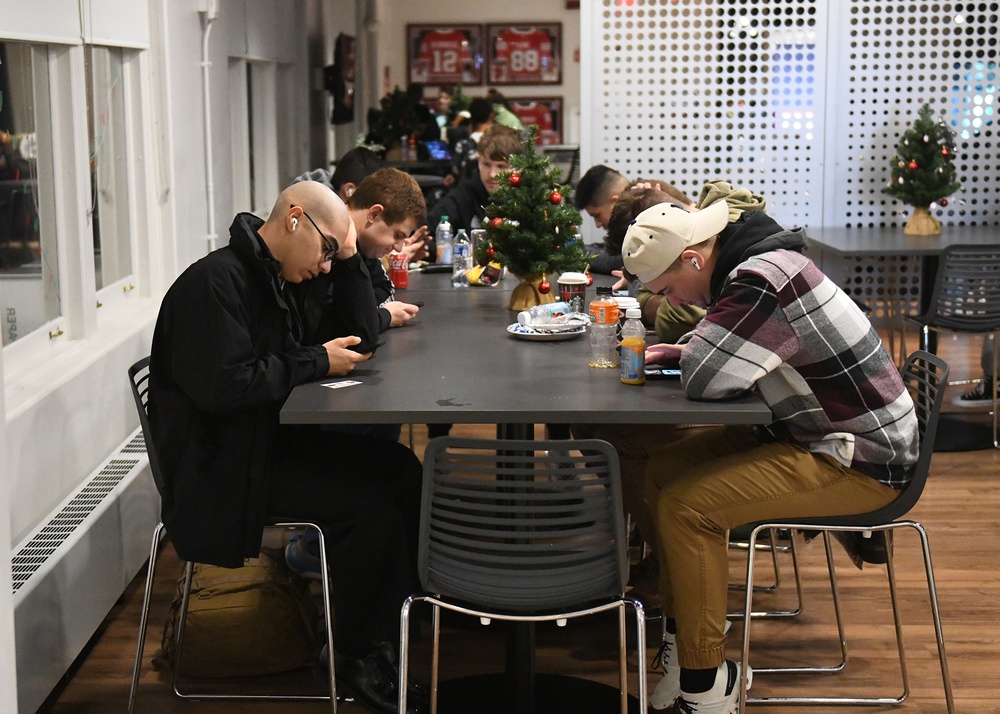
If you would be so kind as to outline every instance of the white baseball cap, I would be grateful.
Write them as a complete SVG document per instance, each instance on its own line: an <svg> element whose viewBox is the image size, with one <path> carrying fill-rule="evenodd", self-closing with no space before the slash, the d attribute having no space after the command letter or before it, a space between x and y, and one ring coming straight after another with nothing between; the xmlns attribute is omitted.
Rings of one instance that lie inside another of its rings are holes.
<svg viewBox="0 0 1000 714"><path fill-rule="evenodd" d="M642 211L630 225L623 241L622 254L626 270L637 277L644 284L653 281L672 265L684 250L705 241L721 232L728 225L729 215L728 206L724 200L720 200L699 211L691 212L673 203L661 203Z"/></svg>

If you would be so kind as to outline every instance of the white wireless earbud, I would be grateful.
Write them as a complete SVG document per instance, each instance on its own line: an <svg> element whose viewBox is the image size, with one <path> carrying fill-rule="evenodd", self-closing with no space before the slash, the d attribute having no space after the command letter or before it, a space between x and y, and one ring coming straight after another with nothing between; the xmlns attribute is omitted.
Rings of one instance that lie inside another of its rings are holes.
<svg viewBox="0 0 1000 714"><path fill-rule="evenodd" d="M349 199L354 193L354 189L350 189L350 188L346 190L346 194Z"/></svg>
<svg viewBox="0 0 1000 714"><path fill-rule="evenodd" d="M293 232L296 228L298 223L297 219L293 217L291 221L291 225Z"/></svg>
<svg viewBox="0 0 1000 714"><path fill-rule="evenodd" d="M691 258L690 261L691 263L695 268L696 269L700 270L700 266L698 261L697 258Z"/></svg>

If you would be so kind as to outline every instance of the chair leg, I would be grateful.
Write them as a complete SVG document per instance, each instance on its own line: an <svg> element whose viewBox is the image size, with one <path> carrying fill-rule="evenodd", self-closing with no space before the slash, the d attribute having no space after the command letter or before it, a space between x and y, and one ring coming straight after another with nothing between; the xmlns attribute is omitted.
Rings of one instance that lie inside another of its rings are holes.
<svg viewBox="0 0 1000 714"><path fill-rule="evenodd" d="M175 654L173 665L172 687L176 695L183 698L191 697L191 695L182 693L178 688L178 674L180 666L184 633L192 585L194 562L188 561L185 565L185 574L182 592L182 600L175 637L176 641Z"/></svg>
<svg viewBox="0 0 1000 714"><path fill-rule="evenodd" d="M327 553L325 546L325 536L321 528L317 526L311 529L316 531L318 536L318 546L320 555L321 573L324 577L321 578L321 587L323 599L325 632L327 643L327 665L329 677L330 695L332 714L337 714L337 701L333 627L332 619L329 615L333 612L329 576Z"/></svg>
<svg viewBox="0 0 1000 714"><path fill-rule="evenodd" d="M938 600L928 537L925 529L919 523L906 521L906 525L916 530L920 538L933 621L934 625L947 708L948 714L954 714L954 702L948 666Z"/></svg>
<svg viewBox="0 0 1000 714"><path fill-rule="evenodd" d="M1000 410L998 410L998 382L1000 382L1000 332L992 332L993 343L992 366L992 406L993 428L993 444L994 448L1000 448L1000 441L998 441L998 418L1000 418Z"/></svg>
<svg viewBox="0 0 1000 714"><path fill-rule="evenodd" d="M330 700L333 714L337 713L337 700L334 656L333 625L331 616L325 616L325 630L327 645L327 662L330 691L330 695L282 694L267 694L257 693L245 694L197 692L181 692L178 682L183 645L193 579L194 562L187 562L185 566L185 576L182 591L182 598L176 634L175 657L173 667L172 685L176 695L182 698L204 700L233 700L254 701L258 700L279 701L303 701ZM329 573L325 545L325 537L319 525L309 522L271 522L267 527L300 528L317 531L322 573ZM321 579L325 615L332 612L332 598L328 577Z"/></svg>
<svg viewBox="0 0 1000 714"><path fill-rule="evenodd" d="M741 682L740 712L746 703L783 704L860 705L892 706L902 704L909 695L908 674L905 657L892 551L888 549L887 575L894 621L894 626L900 663L903 691L898 697L773 697L749 698L742 687L746 682ZM926 531L918 522L906 521L897 523L892 527L878 530L878 534L882 537L895 528L908 527L917 530L921 540L927 582L945 694L949 714L954 714L954 705L934 577ZM742 654L744 667L748 661L749 643L749 627L745 626ZM806 668L787 668L779 670L756 669L755 673L800 671L819 671ZM830 563L831 580L835 577L832 560L832 551L829 546L828 531L824 531ZM751 606L752 590L748 590L745 602L745 611L749 612ZM752 586L751 556L748 560L747 585ZM843 631L839 619L839 605L835 605L838 615L838 627L843 640Z"/></svg>
<svg viewBox="0 0 1000 714"><path fill-rule="evenodd" d="M619 653L619 679L620 701L620 710L621 714L628 714L628 684L627 661L627 649L625 600L619 603L617 610L618 617Z"/></svg>
<svg viewBox="0 0 1000 714"><path fill-rule="evenodd" d="M793 533L788 546L775 546L777 529L769 529L770 535L770 544L759 544L755 546L757 550L771 551L775 576L773 584L768 586L755 586L755 592L771 593L777 590L781 583L780 571L777 556L778 552L790 552L792 559L793 576L795 581L797 602L794 609L753 611L751 617L766 619L795 617L801 614L804 606L802 586L794 535ZM742 612L735 611L727 613L727 618L734 620L740 620L744 617ZM745 586L741 584L730 584L730 590L744 590ZM746 547L741 544L740 549Z"/></svg>
<svg viewBox="0 0 1000 714"><path fill-rule="evenodd" d="M400 620L399 666L399 680L397 684L398 702L398 711L407 712L407 690L409 655L409 614L414 598L411 596L406 599L401 607Z"/></svg>
<svg viewBox="0 0 1000 714"><path fill-rule="evenodd" d="M752 601L754 590L753 584L757 536L763 527L759 526L752 530L749 540L745 582L742 646L741 644L740 691L738 703L738 712L745 712L747 700L747 670L749 659L749 650L750 630L752 622Z"/></svg>
<svg viewBox="0 0 1000 714"><path fill-rule="evenodd" d="M757 549L771 552L772 556L773 569L775 575L773 584L767 585L760 585L756 586L756 591L762 593L774 593L780 586L780 571L777 556L778 552L790 552L789 546L779 546L775 544L777 529L770 529L770 536L771 542L767 544L762 543L757 545ZM742 550L746 549L747 545L742 542L729 542L727 548ZM730 583L727 589L735 591L742 591L744 587L742 583ZM738 613L729 613L729 615L736 615L738 618Z"/></svg>
<svg viewBox="0 0 1000 714"><path fill-rule="evenodd" d="M139 631L132 677L128 700L127 710L128 714L132 714L137 694L138 683L142 665L151 596L154 579L157 553L161 534L164 527L162 523L158 523L153 533L148 564L144 595L140 619Z"/></svg>
<svg viewBox="0 0 1000 714"><path fill-rule="evenodd" d="M639 714L647 714L648 701L647 670L645 662L646 648L646 617L643 606L640 602L632 600L632 604L635 609L636 619L636 632L638 684Z"/></svg>
<svg viewBox="0 0 1000 714"><path fill-rule="evenodd" d="M842 617L837 582L834 565L833 554L830 536L828 531L823 531L823 542L831 588L832 599L841 652L841 659L839 663L831 665L806 665L768 668L762 667L754 667L754 673L759 674L779 673L783 674L808 673L832 673L842 671L846 666L848 658L846 639ZM747 702L754 703L760 700L757 698L748 698Z"/></svg>
<svg viewBox="0 0 1000 714"><path fill-rule="evenodd" d="M439 691L440 639L440 624L441 608L434 603L432 613L433 648L432 655L432 666L431 675L432 679L431 696L431 705L430 714L436 714Z"/></svg>

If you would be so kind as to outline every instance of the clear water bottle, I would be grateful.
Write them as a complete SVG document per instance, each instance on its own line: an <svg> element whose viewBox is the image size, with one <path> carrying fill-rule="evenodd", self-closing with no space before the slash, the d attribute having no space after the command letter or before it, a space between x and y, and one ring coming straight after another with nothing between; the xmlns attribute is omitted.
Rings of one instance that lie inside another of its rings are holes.
<svg viewBox="0 0 1000 714"><path fill-rule="evenodd" d="M517 322L524 326L528 325L551 324L558 321L557 318L563 317L569 314L571 310L570 305L565 302L557 302L547 304L534 306L525 311L519 312L517 316Z"/></svg>
<svg viewBox="0 0 1000 714"><path fill-rule="evenodd" d="M452 228L447 215L443 215L435 231L436 263L441 264L451 264L453 261L453 237Z"/></svg>
<svg viewBox="0 0 1000 714"><path fill-rule="evenodd" d="M611 287L597 287L597 298L590 303L591 324L590 329L591 349L590 366L601 368L616 368L619 364L617 348L618 305L612 296Z"/></svg>
<svg viewBox="0 0 1000 714"><path fill-rule="evenodd" d="M621 331L621 381L626 384L639 385L645 383L644 366L644 355L646 347L645 328L641 320L641 310L637 307L631 307L626 310L626 319Z"/></svg>
<svg viewBox="0 0 1000 714"><path fill-rule="evenodd" d="M472 266L471 241L469 237L464 229L459 229L453 241L453 262L452 283L453 287L469 287L469 282L467 272Z"/></svg>

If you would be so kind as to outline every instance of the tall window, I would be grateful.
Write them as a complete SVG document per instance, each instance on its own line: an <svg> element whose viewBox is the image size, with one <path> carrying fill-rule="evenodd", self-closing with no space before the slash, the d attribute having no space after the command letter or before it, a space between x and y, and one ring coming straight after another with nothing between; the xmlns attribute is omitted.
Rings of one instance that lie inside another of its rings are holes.
<svg viewBox="0 0 1000 714"><path fill-rule="evenodd" d="M51 137L48 108L49 86L45 47L9 42L0 42L0 319L2 323L2 344L7 345L61 315L58 257L51 213L45 213L53 192Z"/></svg>
<svg viewBox="0 0 1000 714"><path fill-rule="evenodd" d="M85 49L85 65L87 77L87 96L91 199L89 211L93 233L96 289L101 289L132 273L132 259L130 243L127 168L128 155L125 125L125 83L123 77L123 53L121 49L87 45Z"/></svg>

